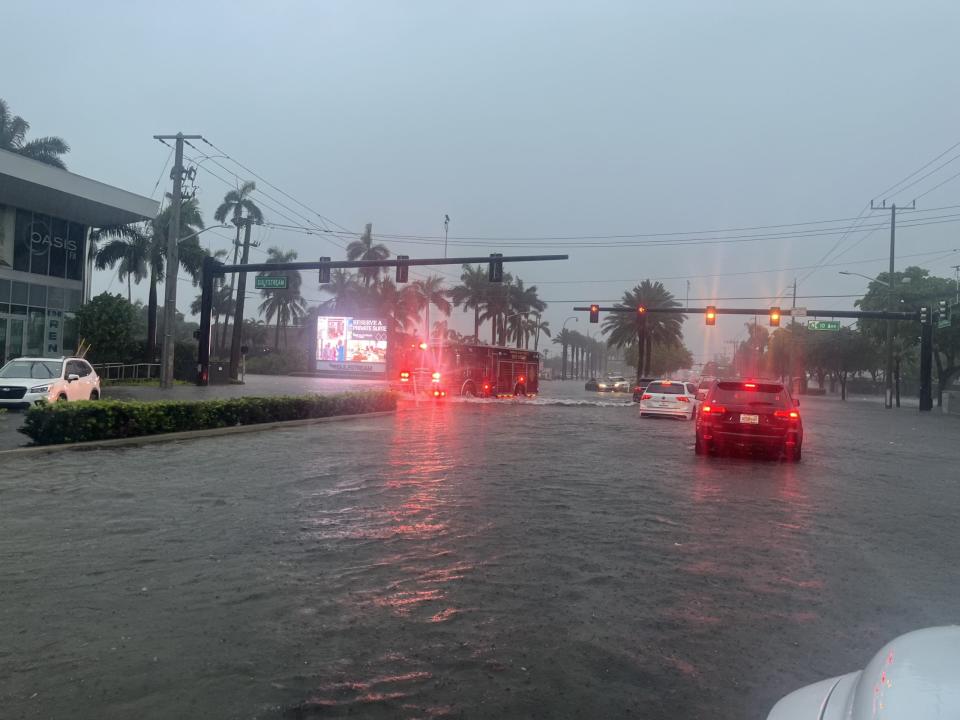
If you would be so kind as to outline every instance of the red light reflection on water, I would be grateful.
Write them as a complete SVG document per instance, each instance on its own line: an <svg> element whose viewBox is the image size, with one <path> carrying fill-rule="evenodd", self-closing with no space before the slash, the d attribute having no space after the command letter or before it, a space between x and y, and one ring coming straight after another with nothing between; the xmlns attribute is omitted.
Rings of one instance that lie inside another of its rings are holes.
<svg viewBox="0 0 960 720"><path fill-rule="evenodd" d="M758 622L804 624L817 622L824 581L811 558L811 532L814 510L803 475L794 465L730 458L714 458L694 464L692 478L676 499L676 540L668 550L678 570L675 585L678 589L673 603L664 610L665 617L692 633L711 633L718 627ZM665 662L687 676L689 669L665 656Z"/></svg>

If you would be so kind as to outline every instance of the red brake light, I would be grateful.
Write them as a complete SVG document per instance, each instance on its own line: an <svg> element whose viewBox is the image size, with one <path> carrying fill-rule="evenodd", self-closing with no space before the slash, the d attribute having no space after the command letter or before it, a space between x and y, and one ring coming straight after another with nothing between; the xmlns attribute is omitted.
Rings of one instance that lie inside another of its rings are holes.
<svg viewBox="0 0 960 720"><path fill-rule="evenodd" d="M726 408L724 406L716 405L704 405L702 409L702 414L723 414L726 412Z"/></svg>
<svg viewBox="0 0 960 720"><path fill-rule="evenodd" d="M441 378L441 373L438 371L434 371L432 374L432 381L435 382L439 382Z"/></svg>
<svg viewBox="0 0 960 720"><path fill-rule="evenodd" d="M518 381L518 382L523 383L525 380L524 376L519 376Z"/></svg>
<svg viewBox="0 0 960 720"><path fill-rule="evenodd" d="M400 382L408 382L410 377L410 373L407 371L401 371L400 374Z"/></svg>
<svg viewBox="0 0 960 720"><path fill-rule="evenodd" d="M429 345L425 342L420 342L419 345L419 349L423 350L427 350Z"/></svg>
<svg viewBox="0 0 960 720"><path fill-rule="evenodd" d="M490 389L490 385L488 384L484 384L483 387L484 390L488 390Z"/></svg>
<svg viewBox="0 0 960 720"><path fill-rule="evenodd" d="M686 396L683 395L679 395L675 398L680 402L689 403L690 399Z"/></svg>
<svg viewBox="0 0 960 720"><path fill-rule="evenodd" d="M441 393L441 391L439 390L434 390L433 393L434 397L440 397Z"/></svg>
<svg viewBox="0 0 960 720"><path fill-rule="evenodd" d="M641 399L643 400L647 400L652 399L652 395L650 394L643 394Z"/></svg>
<svg viewBox="0 0 960 720"><path fill-rule="evenodd" d="M673 382L669 380L665 380L661 382L662 385L667 386L671 385L672 383Z"/></svg>
<svg viewBox="0 0 960 720"><path fill-rule="evenodd" d="M795 410L778 410L774 412L774 417L794 420L798 420L800 417L799 412Z"/></svg>
<svg viewBox="0 0 960 720"><path fill-rule="evenodd" d="M756 389L757 385L754 383L744 383L744 388L747 389Z"/></svg>

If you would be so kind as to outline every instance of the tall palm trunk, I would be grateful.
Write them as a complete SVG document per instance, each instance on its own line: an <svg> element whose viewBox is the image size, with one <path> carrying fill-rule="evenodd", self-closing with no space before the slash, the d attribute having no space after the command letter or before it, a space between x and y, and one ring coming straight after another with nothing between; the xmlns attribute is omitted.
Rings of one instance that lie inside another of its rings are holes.
<svg viewBox="0 0 960 720"><path fill-rule="evenodd" d="M652 338L649 338L646 344L646 356L645 369L648 375L650 374L652 367L652 356L653 342Z"/></svg>
<svg viewBox="0 0 960 720"><path fill-rule="evenodd" d="M426 340L429 347L432 337L432 329L430 323L430 301L428 297L425 309Z"/></svg>
<svg viewBox="0 0 960 720"><path fill-rule="evenodd" d="M479 341L480 323L480 308L478 304L474 308L474 336L478 342Z"/></svg>
<svg viewBox="0 0 960 720"><path fill-rule="evenodd" d="M275 333L275 341L274 345L277 350L281 349L280 348L280 341L281 319L281 314L278 310L277 315L277 321Z"/></svg>
<svg viewBox="0 0 960 720"><path fill-rule="evenodd" d="M146 356L145 360L152 363L155 359L157 327L157 280L155 271L151 266L150 273L150 280L148 296L147 328L146 351Z"/></svg>
<svg viewBox="0 0 960 720"><path fill-rule="evenodd" d="M131 276L129 272L127 275L128 297L128 303L132 303L132 285Z"/></svg>
<svg viewBox="0 0 960 720"><path fill-rule="evenodd" d="M637 382L639 383L644 373L645 347L645 334L642 328L638 328L637 334L638 344L637 371Z"/></svg>
<svg viewBox="0 0 960 720"><path fill-rule="evenodd" d="M561 379L566 381L567 361L568 347L566 343L562 343L562 358Z"/></svg>
<svg viewBox="0 0 960 720"><path fill-rule="evenodd" d="M491 345L497 345L497 316L495 315L490 318L491 326Z"/></svg>

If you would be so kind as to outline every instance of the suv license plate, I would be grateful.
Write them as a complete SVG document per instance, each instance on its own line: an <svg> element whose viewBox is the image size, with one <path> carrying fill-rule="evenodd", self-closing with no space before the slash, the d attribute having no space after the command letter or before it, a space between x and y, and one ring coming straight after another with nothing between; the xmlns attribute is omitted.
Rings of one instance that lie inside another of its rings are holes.
<svg viewBox="0 0 960 720"><path fill-rule="evenodd" d="M740 414L740 424L759 424L759 415L747 414Z"/></svg>

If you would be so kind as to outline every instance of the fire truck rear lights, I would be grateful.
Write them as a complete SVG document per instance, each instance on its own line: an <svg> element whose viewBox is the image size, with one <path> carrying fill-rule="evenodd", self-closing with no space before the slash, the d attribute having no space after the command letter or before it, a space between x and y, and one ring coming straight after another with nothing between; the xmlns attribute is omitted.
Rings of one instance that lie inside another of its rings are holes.
<svg viewBox="0 0 960 720"><path fill-rule="evenodd" d="M427 350L429 345L425 342L420 342L418 346L420 350Z"/></svg>
<svg viewBox="0 0 960 720"><path fill-rule="evenodd" d="M518 381L518 382L522 383L526 381L525 380L524 376L519 376Z"/></svg>
<svg viewBox="0 0 960 720"><path fill-rule="evenodd" d="M400 382L409 382L410 376L410 372L408 371L401 371L400 374Z"/></svg>
<svg viewBox="0 0 960 720"><path fill-rule="evenodd" d="M432 374L432 378L433 382L439 382L441 378L441 373L438 371L434 371Z"/></svg>

